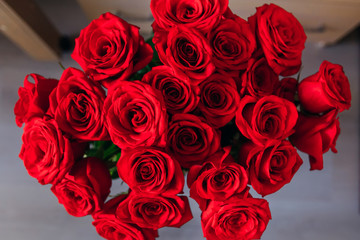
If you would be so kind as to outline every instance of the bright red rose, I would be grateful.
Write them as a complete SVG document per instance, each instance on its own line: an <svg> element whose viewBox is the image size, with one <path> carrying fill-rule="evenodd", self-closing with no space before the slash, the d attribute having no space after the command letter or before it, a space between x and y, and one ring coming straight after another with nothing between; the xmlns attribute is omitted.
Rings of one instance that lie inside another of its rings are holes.
<svg viewBox="0 0 360 240"><path fill-rule="evenodd" d="M265 4L261 7L258 7L255 15L251 16L248 20L255 32L267 60L269 64L273 69L275 73L285 76L293 75L299 71L301 64L302 51L305 47L306 36L303 27L295 17L290 13L278 6L273 4Z"/></svg>
<svg viewBox="0 0 360 240"><path fill-rule="evenodd" d="M110 140L105 124L105 118L103 112L103 108L105 97L105 92L99 83L91 81L82 71L74 68L69 68L64 71L57 87L50 95L50 110L62 131L63 131L71 138L88 141Z"/></svg>
<svg viewBox="0 0 360 240"><path fill-rule="evenodd" d="M195 164L201 164L205 161L207 157L217 152L220 146L220 132L208 125L205 120L197 116L190 114L175 114L172 118L172 120L169 124L169 129L167 135L167 152L177 160L178 160L181 166L185 168L189 168Z"/></svg>
<svg viewBox="0 0 360 240"><path fill-rule="evenodd" d="M337 117L338 111L334 109L325 114L320 116L314 115L306 115L300 114L298 122L295 128L295 133L290 137L290 141L301 151L306 153L309 155L310 165L310 170L319 170L323 169L323 153L325 153L331 149L335 154L337 152L336 147L336 141L340 133L339 121Z"/></svg>
<svg viewBox="0 0 360 240"><path fill-rule="evenodd" d="M50 184L54 184L62 179L74 164L76 157L82 155L82 148L74 148L75 152L73 151L73 147L68 138L64 137L55 120L52 119L47 121L39 118L34 118L25 125L22 139L23 143L19 157L23 160L25 166L30 176L36 178L41 185Z"/></svg>
<svg viewBox="0 0 360 240"><path fill-rule="evenodd" d="M297 89L298 85L298 81L296 79L292 78L283 78L280 82L277 89L276 88L275 95L276 95L283 98L288 100L292 102L295 102L295 96Z"/></svg>
<svg viewBox="0 0 360 240"><path fill-rule="evenodd" d="M128 195L121 195L114 198L107 202L102 210L94 214L93 215L94 220L92 224L95 226L96 230L100 236L108 240L155 240L158 236L158 232L154 230L146 228L141 228L134 223L126 222L120 220L116 218L115 213L118 206Z"/></svg>
<svg viewBox="0 0 360 240"><path fill-rule="evenodd" d="M243 70L247 68L248 61L252 55L256 48L256 42L255 37L253 33L250 28L249 24L243 19L233 14L231 19L223 19L210 33L210 44L212 48L214 57L213 60L216 67L225 71L229 73L230 72Z"/></svg>
<svg viewBox="0 0 360 240"><path fill-rule="evenodd" d="M116 217L120 220L134 223L143 228L150 228L156 230L163 227L180 227L193 218L187 196L170 196L164 197L157 195L153 195L145 193L136 193L132 192L125 200L120 203L116 211Z"/></svg>
<svg viewBox="0 0 360 240"><path fill-rule="evenodd" d="M175 195L182 192L184 184L184 177L179 163L171 158L168 154L158 149L152 148L135 148L127 151L123 151L119 160L117 163L117 167L120 178L134 191L163 195Z"/></svg>
<svg viewBox="0 0 360 240"><path fill-rule="evenodd" d="M165 146L166 144L165 140L168 123L166 108L161 92L147 84L139 81L123 81L118 85L110 90L104 104L104 112L106 113L107 127L111 138L114 144L121 148L131 148L141 146Z"/></svg>
<svg viewBox="0 0 360 240"><path fill-rule="evenodd" d="M280 141L274 145L258 146L252 143L247 143L241 146L239 156L241 163L246 165L248 170L250 183L256 192L264 196L275 192L282 188L285 184L289 183L294 175L302 164L302 160L295 149L289 141Z"/></svg>
<svg viewBox="0 0 360 240"><path fill-rule="evenodd" d="M236 84L233 78L225 74L215 73L207 79L200 84L200 98L199 109L209 124L216 128L224 126L234 118L238 106L240 101L240 97L238 93Z"/></svg>
<svg viewBox="0 0 360 240"><path fill-rule="evenodd" d="M251 140L256 144L261 146L282 140L286 138L292 134L298 117L296 106L292 102L274 95L270 95L259 99L251 96L246 96L241 100L236 116L236 124L241 133L247 138Z"/></svg>
<svg viewBox="0 0 360 240"><path fill-rule="evenodd" d="M271 215L268 203L265 199L257 199L250 196L243 198L243 196L234 196L224 202L218 201L211 201L205 212L203 212L201 217L203 232L207 240L245 240L260 239L262 234L265 230L270 219L271 219Z"/></svg>
<svg viewBox="0 0 360 240"><path fill-rule="evenodd" d="M241 76L241 87L240 92L241 96L247 94L259 98L273 94L279 83L279 77L272 69L267 63L265 58L262 57L258 59L253 58L248 61L248 67L245 72Z"/></svg>
<svg viewBox="0 0 360 240"><path fill-rule="evenodd" d="M242 166L236 163L229 153L231 148L227 148L223 151L219 151L211 156L201 165L195 165L191 167L187 177L187 183L190 189L190 197L197 201L200 207L204 211L206 208L207 200L223 201L236 194L243 192L247 188L248 179L246 171Z"/></svg>
<svg viewBox="0 0 360 240"><path fill-rule="evenodd" d="M160 90L164 98L166 105L167 110L170 114L181 113L187 113L193 111L196 107L199 101L199 97L198 94L199 90L197 86L191 86L190 83L187 79L183 79L176 77L174 72L172 68L164 65L155 67L143 77L142 81L148 83L154 88Z"/></svg>
<svg viewBox="0 0 360 240"><path fill-rule="evenodd" d="M173 27L175 27L179 25L183 25L187 28L195 28L204 32L208 32L211 28L213 26L217 24L221 17L225 12L228 6L228 0L199 0L195 1L191 0L151 0L150 7L155 20L159 27L165 30L169 30Z"/></svg>
<svg viewBox="0 0 360 240"><path fill-rule="evenodd" d="M208 41L203 34L194 29L190 29L182 25L180 25L173 28L168 32L158 31L154 30L154 34L153 41L162 63L171 67L177 76L182 79L189 78L192 84L196 85L211 75L215 70L215 66L212 61L212 51Z"/></svg>
<svg viewBox="0 0 360 240"><path fill-rule="evenodd" d="M61 205L62 203L69 214L78 217L82 217L93 213L100 210L103 206L104 202L109 194L112 181L108 170L101 159L93 158L85 158L76 163L60 182L52 186L51 191L55 194Z"/></svg>
<svg viewBox="0 0 360 240"><path fill-rule="evenodd" d="M143 38L139 33L139 28L130 24L118 17L110 13L106 13L101 15L98 19L93 20L89 25L80 32L80 36L75 41L75 48L71 56L93 80L100 81L106 88L118 81L126 80L134 73L143 68L152 60L153 51L150 45L146 44Z"/></svg>
<svg viewBox="0 0 360 240"><path fill-rule="evenodd" d="M49 96L51 92L58 84L58 80L52 79L47 79L37 74L30 74L25 77L24 82L24 87L20 87L18 90L19 99L16 103L14 108L14 112L16 119L16 124L20 127L25 123L29 121L33 117L43 117L47 111L49 107ZM30 82L29 80L30 76L34 81L34 83Z"/></svg>
<svg viewBox="0 0 360 240"><path fill-rule="evenodd" d="M313 113L322 113L329 110L334 109L338 109L340 112L346 109L349 109L351 105L351 96L350 85L348 79L343 71L343 67L337 64L333 64L327 61L323 61L318 72L315 74L306 78L300 82L298 89L299 99L302 107L307 111Z"/></svg>

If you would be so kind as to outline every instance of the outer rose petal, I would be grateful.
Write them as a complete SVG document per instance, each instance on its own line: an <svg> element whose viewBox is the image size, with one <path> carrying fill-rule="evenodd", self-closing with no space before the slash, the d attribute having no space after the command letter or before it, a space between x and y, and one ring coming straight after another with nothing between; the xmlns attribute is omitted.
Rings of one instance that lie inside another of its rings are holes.
<svg viewBox="0 0 360 240"><path fill-rule="evenodd" d="M333 110L321 116L311 116L299 115L299 119L297 124L295 128L295 133L290 137L290 141L301 151L309 154L310 166L311 166L310 170L321 170L323 167L323 154L331 149L335 154L337 151L335 147L336 145L336 141L340 133L339 121L337 117L338 110Z"/></svg>

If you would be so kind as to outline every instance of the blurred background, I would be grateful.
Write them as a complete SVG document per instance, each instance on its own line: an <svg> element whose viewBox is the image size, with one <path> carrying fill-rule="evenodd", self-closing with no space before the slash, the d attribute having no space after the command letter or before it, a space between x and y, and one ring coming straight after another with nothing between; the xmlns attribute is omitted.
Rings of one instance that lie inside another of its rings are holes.
<svg viewBox="0 0 360 240"><path fill-rule="evenodd" d="M104 12L110 11L130 22L141 27L141 32L145 37L150 35L152 19L149 0L0 0L0 68L0 231L0 240L37 240L100 239L91 223L91 217L77 218L70 216L58 202L50 190L50 186L42 186L29 176L18 156L21 146L22 129L15 126L13 108L18 98L17 90L23 83L24 77L30 73L37 73L44 76L59 79L62 72L58 60L66 67L80 67L71 58L72 41L89 22ZM310 172L306 154L302 156L304 163L290 184L286 185L278 192L265 197L269 202L272 218L262 239L267 240L304 240L313 239L320 240L359 239L360 234L359 161L359 106L360 32L358 27L360 20L360 0L280 0L271 2L276 3L295 15L303 25L308 38L303 56L302 78L317 72L322 60L327 60L344 66L344 70L350 81L352 94L352 108L340 114L341 133L337 143L338 154L326 153L324 161L324 170ZM200 212L195 202L190 200L194 218L180 229L166 228L160 230L160 240L203 239L200 221ZM255 12L255 7L271 1L243 0L230 0L230 7L233 12L246 19ZM120 182L114 181L112 190L114 194L120 191Z"/></svg>

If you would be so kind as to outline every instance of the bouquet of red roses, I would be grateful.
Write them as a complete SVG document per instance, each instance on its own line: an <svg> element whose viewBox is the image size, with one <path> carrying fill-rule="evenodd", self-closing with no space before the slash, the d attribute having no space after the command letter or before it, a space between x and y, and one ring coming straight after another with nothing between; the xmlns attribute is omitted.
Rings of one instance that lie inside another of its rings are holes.
<svg viewBox="0 0 360 240"><path fill-rule="evenodd" d="M349 83L341 66L324 61L317 72L299 82L299 73L306 35L301 25L292 14L273 4L261 6L247 21L232 13L228 6L228 0L152 0L150 6L154 16L153 37L145 42L137 27L110 13L105 13L82 30L76 42L72 57L81 66L82 70L70 67L64 70L60 80L46 78L37 74L28 75L19 91L19 99L15 106L16 123L20 127L25 123L20 156L29 174L43 184L52 184L51 190L70 215L79 217L92 214L97 232L106 239L155 239L158 235L157 229L164 227L180 227L192 218L188 198L183 193L185 178L192 198L200 205L203 234L208 240L225 239L259 239L271 218L268 202L263 198L255 198L249 192L250 186L260 195L265 196L274 193L290 182L302 163L296 149L308 154L312 171L323 169L322 155L330 149L335 152L336 141L340 131L338 113L350 107L351 97ZM121 178L129 188L128 192L119 194L108 200L112 179Z"/></svg>

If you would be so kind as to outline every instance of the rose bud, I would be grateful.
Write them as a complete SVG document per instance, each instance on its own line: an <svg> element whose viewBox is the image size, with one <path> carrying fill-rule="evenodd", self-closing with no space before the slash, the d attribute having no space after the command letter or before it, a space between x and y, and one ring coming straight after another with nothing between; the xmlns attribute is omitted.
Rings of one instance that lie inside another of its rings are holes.
<svg viewBox="0 0 360 240"><path fill-rule="evenodd" d="M153 41L162 63L173 68L176 76L183 79L189 78L192 85L197 85L211 75L215 70L215 66L212 61L212 50L206 37L201 33L194 29L190 29L182 25L178 25L170 30L169 32L155 31Z"/></svg>
<svg viewBox="0 0 360 240"><path fill-rule="evenodd" d="M322 113L332 109L338 109L340 112L346 109L349 109L351 105L351 96L350 85L348 79L344 73L342 66L337 64L333 64L327 61L323 61L318 72L313 75L306 78L300 82L298 89L299 99L302 107L307 111L313 113Z"/></svg>
<svg viewBox="0 0 360 240"><path fill-rule="evenodd" d="M239 195L241 196L234 196L224 201L211 201L206 210L202 213L201 218L203 233L207 240L223 240L236 239L247 240L260 239L267 226L268 223L271 218L271 215L268 203L265 199L260 199L252 198L250 195L246 197Z"/></svg>
<svg viewBox="0 0 360 240"><path fill-rule="evenodd" d="M198 108L209 124L215 128L219 128L224 126L233 119L237 110L240 101L240 97L237 91L235 80L229 75L225 74L215 73L207 79L200 84L200 100Z"/></svg>
<svg viewBox="0 0 360 240"><path fill-rule="evenodd" d="M214 63L216 67L224 71L229 72L244 70L248 67L248 61L252 55L256 48L256 42L255 37L253 33L250 28L249 24L243 19L233 14L231 19L223 19L210 33L210 44L213 50L214 59Z"/></svg>
<svg viewBox="0 0 360 240"><path fill-rule="evenodd" d="M98 18L94 20L85 28L81 30L80 35L75 41L75 47L71 56L82 68L90 78L96 81L100 81L105 87L109 87L118 81L127 80L134 73L145 67L152 59L153 55L153 51L150 45L145 43L144 39L139 33L139 27L130 24L118 17L108 12L102 15Z"/></svg>
<svg viewBox="0 0 360 240"><path fill-rule="evenodd" d="M156 23L160 26L158 27L167 31L174 27L179 25L183 25L187 28L195 28L201 31L206 32L210 30L212 26L216 25L221 18L222 14L224 14L227 9L228 5L228 0L216 0L210 1L206 0L194 1L163 0L162 0L151 0L150 7Z"/></svg>
<svg viewBox="0 0 360 240"><path fill-rule="evenodd" d="M293 15L275 4L265 4L262 6L257 8L256 14L248 18L249 23L256 35L264 53L268 63L273 69L275 73L284 76L289 76L298 72L301 65L302 52L305 47L306 36L303 27Z"/></svg>
<svg viewBox="0 0 360 240"><path fill-rule="evenodd" d="M107 168L104 164L101 159L93 158L85 158L76 163L60 182L51 187L51 191L55 194L58 199L60 204L62 204L69 214L77 217L81 217L92 214L92 213L101 209L106 199L110 192L111 183L112 183L110 174Z"/></svg>
<svg viewBox="0 0 360 240"><path fill-rule="evenodd" d="M150 84L154 88L160 90L164 98L167 110L170 114L181 113L187 113L192 111L196 108L199 101L199 97L198 94L199 90L197 86L191 86L189 81L186 79L176 77L174 72L172 68L164 65L154 67L151 71L144 75L141 81Z"/></svg>
<svg viewBox="0 0 360 240"><path fill-rule="evenodd" d="M149 147L152 146L164 147L166 144L165 138L168 125L168 118L165 103L160 91L143 82L137 81L124 81L115 87L110 89L104 104L104 111L106 114L107 126L112 142L123 149L141 146Z"/></svg>
<svg viewBox="0 0 360 240"><path fill-rule="evenodd" d="M202 165L195 165L191 167L187 177L187 183L190 189L190 197L196 200L202 210L206 209L207 200L223 201L234 195L242 192L247 189L248 177L246 171L242 166L235 162L233 158L229 155L230 151L230 147L211 155Z"/></svg>
<svg viewBox="0 0 360 240"><path fill-rule="evenodd" d="M335 154L337 151L335 147L337 139L340 133L339 121L337 117L338 111L334 109L327 113L321 116L313 115L307 116L300 113L298 122L295 128L295 133L290 137L290 141L301 151L306 153L309 155L310 165L310 170L319 170L323 169L323 153L325 153L331 149Z"/></svg>
<svg viewBox="0 0 360 240"><path fill-rule="evenodd" d="M63 73L59 81L57 88L50 94L50 114L53 115L59 126L67 135L70 138L86 141L110 140L105 124L105 120L103 110L104 101L106 96L104 91L99 83L92 81L80 70L73 68L67 68Z"/></svg>
<svg viewBox="0 0 360 240"><path fill-rule="evenodd" d="M15 118L17 126L21 127L23 123L29 122L32 117L38 117L42 118L48 110L49 106L49 96L51 92L58 84L58 80L54 79L47 79L40 75L36 74L30 74L25 77L24 82L24 87L20 87L18 90L19 99L16 103L14 109ZM29 81L30 77L34 79L34 84Z"/></svg>
<svg viewBox="0 0 360 240"><path fill-rule="evenodd" d="M30 176L36 178L41 185L50 184L54 184L60 181L71 168L78 157L82 156L84 148L82 145L75 142L71 144L70 140L63 135L55 120L46 120L39 118L33 118L25 125L22 139L23 143L19 157L23 160L25 166Z"/></svg>
<svg viewBox="0 0 360 240"><path fill-rule="evenodd" d="M274 193L280 189L286 184L290 182L294 175L302 164L302 160L295 149L289 141L280 141L272 145L267 145L263 147L258 146L252 143L245 143L240 148L239 158L241 163L246 164L249 175L249 180L251 185L255 191L263 196Z"/></svg>
<svg viewBox="0 0 360 240"><path fill-rule="evenodd" d="M241 133L247 138L251 140L258 145L263 146L272 142L280 141L286 138L292 134L298 117L298 113L294 103L274 95L266 96L259 99L251 96L246 96L241 100L236 116L236 124Z"/></svg>
<svg viewBox="0 0 360 240"><path fill-rule="evenodd" d="M194 164L202 164L210 156L216 152L220 146L220 131L216 130L208 124L203 118L190 114L176 114L172 117L172 121L169 123L169 127L167 135L167 144L166 148L168 153L178 161L183 168L190 168Z"/></svg>
<svg viewBox="0 0 360 240"><path fill-rule="evenodd" d="M92 223L100 236L108 240L155 240L158 236L158 232L154 230L146 228L141 228L134 223L122 221L116 218L115 213L118 205L128 196L124 194L114 198L107 202L104 206L102 210L93 214L94 221Z"/></svg>
<svg viewBox="0 0 360 240"><path fill-rule="evenodd" d="M150 228L156 230L163 227L180 227L193 218L187 196L169 196L165 197L157 195L153 195L145 193L139 193L131 192L127 198L119 204L116 213L116 217L120 220L134 223L143 228Z"/></svg>
<svg viewBox="0 0 360 240"><path fill-rule="evenodd" d="M117 165L118 172L121 179L134 191L163 195L175 195L182 192L184 184L184 177L179 163L171 158L167 153L155 148L140 148L142 147L123 151Z"/></svg>

